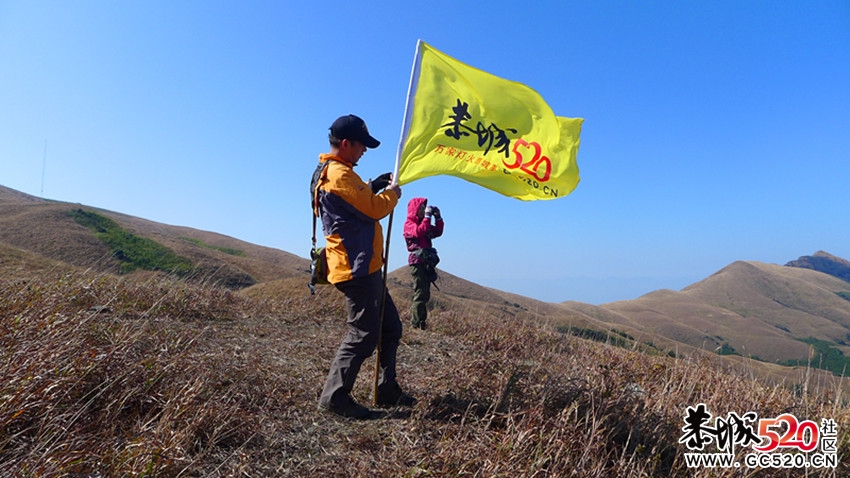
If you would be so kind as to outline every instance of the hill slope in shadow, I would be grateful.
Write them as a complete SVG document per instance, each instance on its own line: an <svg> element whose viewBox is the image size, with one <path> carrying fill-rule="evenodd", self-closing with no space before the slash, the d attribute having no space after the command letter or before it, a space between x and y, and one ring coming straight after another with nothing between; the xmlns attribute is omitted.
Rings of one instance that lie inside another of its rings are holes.
<svg viewBox="0 0 850 478"><path fill-rule="evenodd" d="M832 255L824 251L819 251L810 256L802 256L796 260L788 262L785 266L796 267L814 270L834 276L845 281L850 281L850 261Z"/></svg>

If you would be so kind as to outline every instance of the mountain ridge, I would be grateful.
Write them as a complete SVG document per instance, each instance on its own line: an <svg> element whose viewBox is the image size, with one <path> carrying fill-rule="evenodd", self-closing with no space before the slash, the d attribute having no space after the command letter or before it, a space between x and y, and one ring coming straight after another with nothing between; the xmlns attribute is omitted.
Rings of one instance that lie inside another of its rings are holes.
<svg viewBox="0 0 850 478"><path fill-rule="evenodd" d="M810 269L825 273L839 278L846 281L850 281L850 262L844 259L830 254L824 251L818 251L810 256L802 256L795 260L787 262L785 266Z"/></svg>
<svg viewBox="0 0 850 478"><path fill-rule="evenodd" d="M86 227L74 221L71 211L84 210L116 222L124 232L153 240L172 250L177 254L189 258L196 267L196 278L230 285L236 289L259 282L297 275L309 268L309 261L287 252L256 245L217 233L181 226L168 225L112 211L78 204L40 199L0 185L0 242L38 254L50 259L81 267L118 274L120 262L108 246ZM244 256L227 254L228 250L245 252Z"/></svg>
<svg viewBox="0 0 850 478"><path fill-rule="evenodd" d="M809 358L814 340L850 357L850 283L840 277L850 262L820 251L782 266L751 261L736 261L711 275L679 291L657 290L634 299L595 306L573 301L550 303L482 286L443 271L434 295L435 307L490 307L510 317L528 314L565 330L593 330L618 333L661 350L704 350L774 363L789 363ZM120 258L90 229L74 221L70 212L82 209L113 220L125 233L152 240L190 260L197 270L193 278L252 293L263 291L274 294L276 282L304 282L305 292L310 261L285 251L255 245L218 233L158 223L112 211L75 204L41 199L0 185L0 265L16 261L38 267L55 267L62 264L120 274ZM410 278L405 267L389 272L388 284L401 311L410 299Z"/></svg>

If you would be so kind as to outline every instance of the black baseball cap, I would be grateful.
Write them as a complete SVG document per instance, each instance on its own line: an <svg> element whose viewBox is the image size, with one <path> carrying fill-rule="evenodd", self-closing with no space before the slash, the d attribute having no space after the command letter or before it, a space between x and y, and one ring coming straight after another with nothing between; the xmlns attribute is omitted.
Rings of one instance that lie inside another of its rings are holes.
<svg viewBox="0 0 850 478"><path fill-rule="evenodd" d="M335 138L340 140L344 139L355 140L360 142L368 148L376 148L380 145L380 141L371 136L364 121L356 115L349 114L338 118L334 122L330 128L330 135Z"/></svg>

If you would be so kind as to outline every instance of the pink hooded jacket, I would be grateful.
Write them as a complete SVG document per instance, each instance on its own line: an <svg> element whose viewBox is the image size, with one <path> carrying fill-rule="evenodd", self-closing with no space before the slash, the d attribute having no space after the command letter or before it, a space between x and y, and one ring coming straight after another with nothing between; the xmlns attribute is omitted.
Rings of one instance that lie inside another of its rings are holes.
<svg viewBox="0 0 850 478"><path fill-rule="evenodd" d="M407 249L411 253L408 260L410 265L423 263L423 259L412 253L418 249L432 247L432 239L442 235L444 228L444 223L442 218L436 220L433 226L429 217L419 218L417 213L421 205L427 205L427 198L416 197L410 200L408 204L408 211L403 231L403 235L406 241Z"/></svg>

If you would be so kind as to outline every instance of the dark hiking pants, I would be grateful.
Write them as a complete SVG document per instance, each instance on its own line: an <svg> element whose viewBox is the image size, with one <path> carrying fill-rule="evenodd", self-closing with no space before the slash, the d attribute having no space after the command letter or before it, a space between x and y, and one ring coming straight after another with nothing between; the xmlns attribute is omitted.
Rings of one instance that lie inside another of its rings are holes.
<svg viewBox="0 0 850 478"><path fill-rule="evenodd" d="M336 285L337 289L344 293L346 306L348 311L348 331L333 360L320 400L321 405L341 405L348 401L362 363L375 351L378 341L383 284L383 274L379 271L362 278L356 278ZM402 334L402 326L395 304L387 291L381 338L380 371L379 384L396 382L396 357L398 345Z"/></svg>
<svg viewBox="0 0 850 478"><path fill-rule="evenodd" d="M430 299L430 280L427 268L424 264L415 264L410 266L410 271L413 278L412 318L412 323L414 327L425 327L427 318L427 304Z"/></svg>

